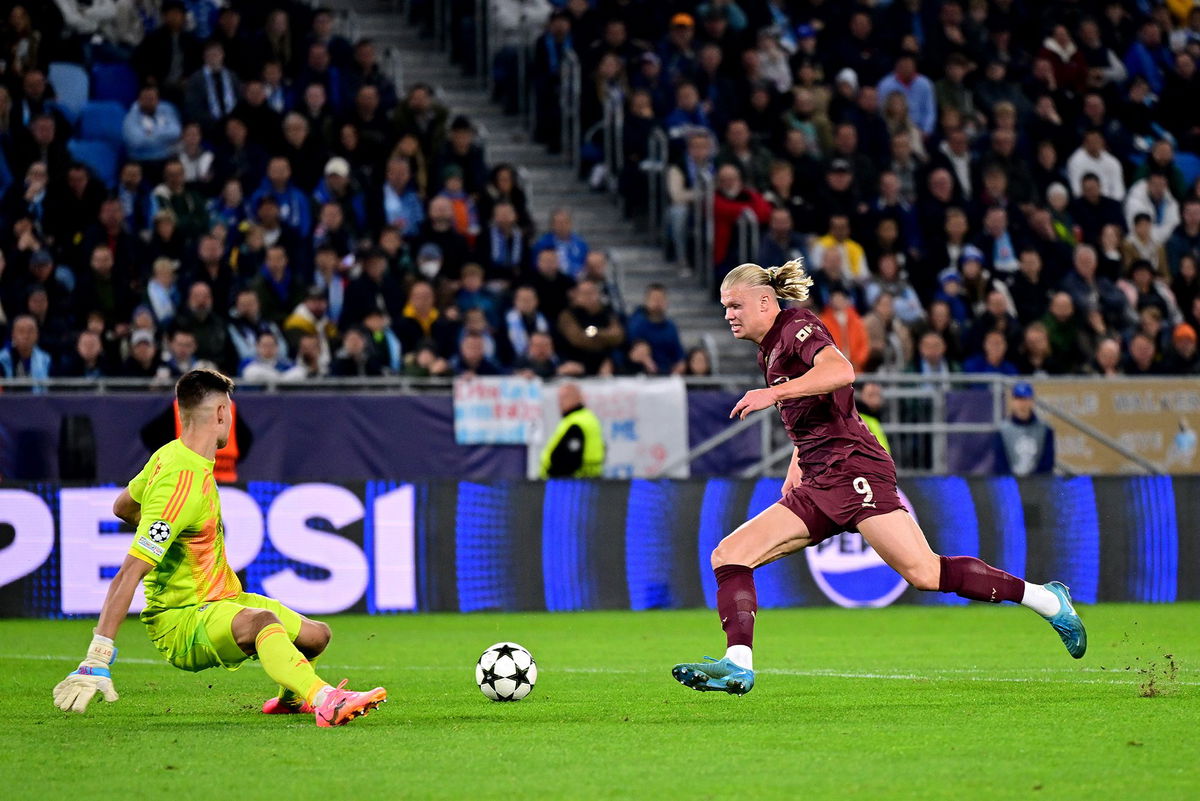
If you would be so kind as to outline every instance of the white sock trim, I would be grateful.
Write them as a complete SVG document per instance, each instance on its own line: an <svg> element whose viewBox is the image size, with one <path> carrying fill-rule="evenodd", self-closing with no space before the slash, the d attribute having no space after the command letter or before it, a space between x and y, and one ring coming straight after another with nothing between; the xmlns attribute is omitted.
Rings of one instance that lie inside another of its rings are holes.
<svg viewBox="0 0 1200 801"><path fill-rule="evenodd" d="M749 646L743 645L728 646L725 657L738 666L748 670L753 670L753 663L752 650Z"/></svg>
<svg viewBox="0 0 1200 801"><path fill-rule="evenodd" d="M1021 604L1033 610L1044 617L1050 617L1058 613L1061 609L1061 601L1058 596L1042 585L1025 582L1025 588Z"/></svg>

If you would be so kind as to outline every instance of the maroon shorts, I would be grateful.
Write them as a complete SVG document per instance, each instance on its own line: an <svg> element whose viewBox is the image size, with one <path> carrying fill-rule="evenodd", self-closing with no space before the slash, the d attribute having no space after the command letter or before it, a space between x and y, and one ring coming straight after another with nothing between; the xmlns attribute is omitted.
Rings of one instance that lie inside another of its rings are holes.
<svg viewBox="0 0 1200 801"><path fill-rule="evenodd" d="M855 475L833 473L820 476L811 484L803 483L781 498L780 503L804 522L809 532L811 544L815 544L844 531L856 531L859 523L867 518L906 508L899 497L894 474L870 473Z"/></svg>

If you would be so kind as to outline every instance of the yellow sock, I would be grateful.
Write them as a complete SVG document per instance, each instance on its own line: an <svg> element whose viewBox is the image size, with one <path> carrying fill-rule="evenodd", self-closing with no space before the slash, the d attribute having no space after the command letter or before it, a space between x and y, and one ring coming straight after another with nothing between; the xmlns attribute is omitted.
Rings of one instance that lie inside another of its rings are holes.
<svg viewBox="0 0 1200 801"><path fill-rule="evenodd" d="M297 705L302 702L304 698L283 685L279 685L278 690L278 697L283 703L291 705ZM308 659L315 672L316 657Z"/></svg>
<svg viewBox="0 0 1200 801"><path fill-rule="evenodd" d="M317 676L309 660L305 658L288 638L282 624L275 623L267 626L260 631L256 638L256 652L263 667L270 678L276 681L284 688L311 703L319 691L329 685Z"/></svg>

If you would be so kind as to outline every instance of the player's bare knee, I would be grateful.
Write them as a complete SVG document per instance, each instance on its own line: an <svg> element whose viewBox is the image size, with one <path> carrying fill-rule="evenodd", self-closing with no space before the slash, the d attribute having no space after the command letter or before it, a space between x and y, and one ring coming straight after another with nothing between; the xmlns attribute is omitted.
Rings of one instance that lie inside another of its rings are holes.
<svg viewBox="0 0 1200 801"><path fill-rule="evenodd" d="M711 566L713 570L730 563L730 549L723 540L712 551L710 557Z"/></svg>
<svg viewBox="0 0 1200 801"><path fill-rule="evenodd" d="M908 566L902 573L905 579L915 588L922 591L937 591L940 587L940 563L935 559Z"/></svg>
<svg viewBox="0 0 1200 801"><path fill-rule="evenodd" d="M332 632L330 627L325 623L318 621L308 621L313 628L312 639L312 648L318 654L324 651L328 646L332 637Z"/></svg>
<svg viewBox="0 0 1200 801"><path fill-rule="evenodd" d="M281 624L280 620L274 612L267 610L257 610L252 613L250 621L250 628L256 634L272 624Z"/></svg>

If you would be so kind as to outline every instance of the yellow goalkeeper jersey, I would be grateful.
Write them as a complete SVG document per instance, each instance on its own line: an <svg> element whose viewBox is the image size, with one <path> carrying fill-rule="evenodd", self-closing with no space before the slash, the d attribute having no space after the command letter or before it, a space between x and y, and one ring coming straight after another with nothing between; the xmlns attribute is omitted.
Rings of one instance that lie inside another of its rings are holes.
<svg viewBox="0 0 1200 801"><path fill-rule="evenodd" d="M156 451L142 470L127 486L132 499L141 505L141 518L129 553L153 566L144 580L146 603L143 620L159 611L236 597L243 591L240 582L226 560L223 525L220 512L220 502L213 474L214 461L206 459L176 439Z"/></svg>

